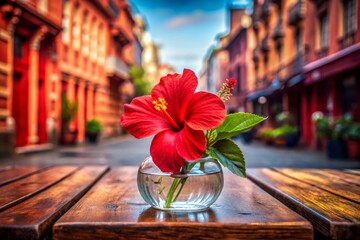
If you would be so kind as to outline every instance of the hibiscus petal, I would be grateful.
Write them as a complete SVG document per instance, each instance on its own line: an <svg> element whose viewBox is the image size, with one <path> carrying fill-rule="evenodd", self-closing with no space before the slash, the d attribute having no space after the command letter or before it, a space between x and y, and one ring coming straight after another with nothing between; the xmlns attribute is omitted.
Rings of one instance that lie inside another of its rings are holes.
<svg viewBox="0 0 360 240"><path fill-rule="evenodd" d="M180 171L180 169L184 164L185 160L179 155L176 149L176 137L177 133L169 130L167 130L156 134L152 142L150 149L150 153L154 162L159 169L164 172L176 173Z"/></svg>
<svg viewBox="0 0 360 240"><path fill-rule="evenodd" d="M203 92L196 92L191 98L187 106L188 110L185 122L193 129L198 130L207 130L215 128L221 124L224 120L226 115L225 107L223 101L216 95L211 93Z"/></svg>
<svg viewBox="0 0 360 240"><path fill-rule="evenodd" d="M206 141L204 133L202 130L194 130L189 127L185 124L183 129L179 132L177 134L176 143L176 147L177 151L181 157L187 160L196 160L200 158L202 158L201 157L205 151L206 145Z"/></svg>
<svg viewBox="0 0 360 240"><path fill-rule="evenodd" d="M142 138L150 136L167 129L170 129L171 127L170 123L164 118L162 113L154 109L151 96L147 95L148 96L143 96L134 98L130 104L124 104L124 112L121 118L121 125L131 134L137 138Z"/></svg>
<svg viewBox="0 0 360 240"><path fill-rule="evenodd" d="M183 123L187 111L186 108L186 103L195 91L198 83L197 77L195 76L194 72L188 69L184 69L182 75L176 74L169 74L166 76L161 78L159 83L153 88L152 92L152 96L155 100L159 97L164 98L168 104L167 110L171 117L179 124Z"/></svg>

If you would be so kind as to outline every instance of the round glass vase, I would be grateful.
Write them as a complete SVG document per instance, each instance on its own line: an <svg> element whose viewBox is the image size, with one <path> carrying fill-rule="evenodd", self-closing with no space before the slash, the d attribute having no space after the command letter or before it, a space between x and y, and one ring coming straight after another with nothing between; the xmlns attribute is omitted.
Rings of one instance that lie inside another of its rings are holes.
<svg viewBox="0 0 360 240"><path fill-rule="evenodd" d="M137 182L139 191L144 200L153 207L161 210L184 211L200 211L206 209L218 199L223 187L223 173L220 164L212 158L201 159L196 161L188 161L185 165L180 173L172 174L162 172L154 163L151 157L147 157L141 164L138 171Z"/></svg>

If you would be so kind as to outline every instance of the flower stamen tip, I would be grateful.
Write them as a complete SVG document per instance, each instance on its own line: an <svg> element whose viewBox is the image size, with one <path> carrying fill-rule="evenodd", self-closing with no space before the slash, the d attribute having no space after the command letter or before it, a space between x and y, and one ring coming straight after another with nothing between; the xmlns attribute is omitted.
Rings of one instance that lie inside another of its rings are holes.
<svg viewBox="0 0 360 240"><path fill-rule="evenodd" d="M167 109L167 105L168 105L164 98L158 97L158 99L157 100L153 100L152 102L154 106L154 108L158 111L163 111Z"/></svg>

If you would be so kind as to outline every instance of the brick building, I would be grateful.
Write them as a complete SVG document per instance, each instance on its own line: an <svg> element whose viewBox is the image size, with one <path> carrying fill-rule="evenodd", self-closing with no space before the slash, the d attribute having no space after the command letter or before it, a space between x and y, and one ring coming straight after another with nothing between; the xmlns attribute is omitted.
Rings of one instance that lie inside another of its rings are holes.
<svg viewBox="0 0 360 240"><path fill-rule="evenodd" d="M85 121L96 117L104 125L103 137L108 137L119 133L121 108L121 86L123 82L130 80L128 74L128 67L136 61L142 60L134 53L139 51L137 38L133 31L134 22L130 6L126 0L114 0L82 1L72 0L56 1L36 0L22 1L13 0L1 2L0 7L0 47L7 50L0 52L0 131L6 133L15 129L15 144L18 149L51 143L57 143L58 138L61 134L62 125L61 120L62 96L66 95L69 99L78 102L78 112L70 128L76 132L77 142L83 142L85 137Z"/></svg>
<svg viewBox="0 0 360 240"><path fill-rule="evenodd" d="M10 140L13 134L15 134L15 146L23 146L37 144L43 144L48 142L47 127L48 110L50 99L49 93L51 87L50 83L57 80L59 70L56 61L56 38L62 26L62 2L46 1L6 1L1 3L0 22L0 43L1 51L0 58L1 106L0 126L3 136L7 131L9 138L0 145L12 144Z"/></svg>
<svg viewBox="0 0 360 240"><path fill-rule="evenodd" d="M248 70L254 67L251 59L252 53L250 49L254 46L254 37L249 30L251 23L251 18L246 13L247 10L242 8L236 9L230 9L230 29L226 43L223 48L228 52L228 62L226 65L226 78L233 77L237 78L237 83L233 92L233 97L226 103L231 111L245 111L246 106L245 101L246 94L252 85L248 82L249 76L252 72ZM221 85L217 86L221 88Z"/></svg>
<svg viewBox="0 0 360 240"><path fill-rule="evenodd" d="M360 77L359 73L360 65L360 5L358 0L332 0L328 1L318 0L261 0L255 0L252 18L252 31L256 38L256 45L253 49L253 79L249 76L248 81L255 83L255 91L250 92L247 97L248 105L252 107L254 112L269 116L269 123L273 122L276 114L282 111L290 111L301 131L303 143L313 145L315 140L314 127L310 116L316 111L320 111L329 116L338 116L349 112L354 116L355 120L360 121Z"/></svg>

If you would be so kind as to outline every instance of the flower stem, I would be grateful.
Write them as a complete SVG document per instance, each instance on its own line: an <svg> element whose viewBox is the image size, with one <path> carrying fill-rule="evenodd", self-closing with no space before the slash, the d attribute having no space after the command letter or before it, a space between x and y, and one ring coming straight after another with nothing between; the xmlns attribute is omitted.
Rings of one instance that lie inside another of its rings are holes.
<svg viewBox="0 0 360 240"><path fill-rule="evenodd" d="M179 196L184 186L187 179L187 177L182 179L181 180L180 182L181 186L179 190L178 190L177 194L174 199L173 202L175 202Z"/></svg>
<svg viewBox="0 0 360 240"><path fill-rule="evenodd" d="M181 180L181 178L175 178L173 181L173 182L166 197L166 202L165 200L164 208L170 208L171 203L176 200L173 200L173 197L178 186Z"/></svg>
<svg viewBox="0 0 360 240"><path fill-rule="evenodd" d="M188 178L185 174L189 173L194 166L195 166L199 161L201 165L201 169L204 170L204 162L201 160L200 160L196 162L185 162L185 163L180 172L180 174L183 174L187 177L175 177L170 188L168 193L166 197L166 202L165 200L164 208L170 208L171 204L177 200ZM179 184L180 185L181 185L179 189L178 190ZM178 189L177 193L176 192L177 188ZM175 194L175 198L174 196Z"/></svg>

